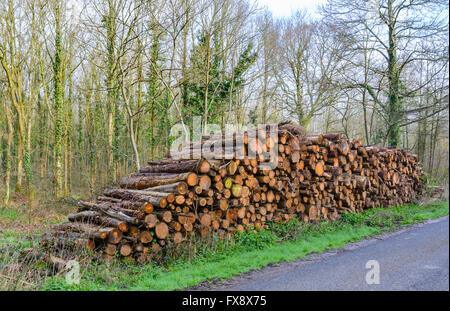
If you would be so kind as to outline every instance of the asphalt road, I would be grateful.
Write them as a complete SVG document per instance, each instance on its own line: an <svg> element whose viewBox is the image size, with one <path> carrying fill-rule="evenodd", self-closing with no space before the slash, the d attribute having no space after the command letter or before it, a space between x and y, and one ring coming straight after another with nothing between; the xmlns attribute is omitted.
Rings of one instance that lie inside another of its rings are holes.
<svg viewBox="0 0 450 311"><path fill-rule="evenodd" d="M242 290L249 291L282 290L290 291L305 290L348 290L352 291L369 290L449 290L449 218L447 216L392 233L358 243L353 243L341 249L314 256L310 258L290 263L283 263L277 266L266 267L231 279L213 290ZM366 284L366 274L375 271L373 266L366 269L366 263L370 260L376 260L379 264L379 284Z"/></svg>

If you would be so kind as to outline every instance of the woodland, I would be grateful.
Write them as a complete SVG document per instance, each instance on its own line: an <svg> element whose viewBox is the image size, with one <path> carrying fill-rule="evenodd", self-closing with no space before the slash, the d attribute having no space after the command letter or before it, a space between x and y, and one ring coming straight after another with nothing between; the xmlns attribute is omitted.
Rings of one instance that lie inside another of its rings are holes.
<svg viewBox="0 0 450 311"><path fill-rule="evenodd" d="M244 0L2 0L0 5L0 196L2 204L8 204L13 193L23 194L32 199L54 199L77 196L91 196L108 186L118 183L121 177L138 170L149 161L156 161L167 156L173 137L170 129L178 123L192 132L194 121L199 120L203 133L208 134L208 124L216 124L223 130L228 123L240 128L289 120L294 121L310 133L336 133L352 139L360 139L364 145L404 148L417 155L429 182L448 183L449 130L448 125L449 64L448 59L448 1L432 0L329 0L314 15L300 10L285 18L276 18L256 1Z"/></svg>

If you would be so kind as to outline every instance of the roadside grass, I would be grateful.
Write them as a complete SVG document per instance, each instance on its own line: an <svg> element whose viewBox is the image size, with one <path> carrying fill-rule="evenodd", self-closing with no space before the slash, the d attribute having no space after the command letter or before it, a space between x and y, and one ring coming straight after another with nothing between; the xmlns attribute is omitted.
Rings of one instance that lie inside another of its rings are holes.
<svg viewBox="0 0 450 311"><path fill-rule="evenodd" d="M353 242L428 219L441 217L449 214L449 202L431 202L423 206L412 204L398 207L369 209L362 213L344 213L339 220L334 222L302 223L295 218L286 224L271 224L268 230L250 231L237 234L231 240L221 240L215 235L206 240L194 239L176 249L169 249L162 264L151 264L140 266L134 263L118 262L101 264L90 262L81 267L81 280L79 284L68 284L63 274L46 278L33 289L40 290L176 290L194 286L199 283L216 281L268 265L284 261L288 262L306 257L312 254L341 247L348 243Z"/></svg>

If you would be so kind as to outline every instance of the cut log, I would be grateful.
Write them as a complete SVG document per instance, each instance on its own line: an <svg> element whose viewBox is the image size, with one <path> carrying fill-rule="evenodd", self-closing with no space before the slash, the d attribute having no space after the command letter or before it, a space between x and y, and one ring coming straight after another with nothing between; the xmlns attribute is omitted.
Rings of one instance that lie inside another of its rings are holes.
<svg viewBox="0 0 450 311"><path fill-rule="evenodd" d="M157 224L155 228L155 232L156 236L160 239L164 239L168 236L169 230L169 229L166 223L162 222L158 224Z"/></svg>
<svg viewBox="0 0 450 311"><path fill-rule="evenodd" d="M144 191L142 192L138 190L110 189L104 190L104 195L107 196L127 200L131 200L150 203L154 206L165 208L168 204L167 200L163 197L157 197L149 195Z"/></svg>
<svg viewBox="0 0 450 311"><path fill-rule="evenodd" d="M171 162L164 164L159 164L142 167L138 172L145 173L183 173L190 172L203 173L207 173L210 169L210 165L208 161L202 159L198 160L189 160L183 161Z"/></svg>
<svg viewBox="0 0 450 311"><path fill-rule="evenodd" d="M186 181L188 185L192 186L197 183L197 174L192 172L186 172L188 173L174 174L165 174L158 176L130 176L122 178L120 182L120 185L122 188L137 189L139 190L162 185L167 185L182 181ZM193 184L194 180L196 182Z"/></svg>

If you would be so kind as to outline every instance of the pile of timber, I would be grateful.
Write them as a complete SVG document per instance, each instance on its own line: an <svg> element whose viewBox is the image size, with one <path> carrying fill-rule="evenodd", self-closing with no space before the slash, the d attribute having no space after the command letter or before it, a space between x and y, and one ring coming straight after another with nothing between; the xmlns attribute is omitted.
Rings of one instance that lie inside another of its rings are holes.
<svg viewBox="0 0 450 311"><path fill-rule="evenodd" d="M79 202L79 211L69 215L69 222L57 226L51 236L60 244L64 244L67 233L79 235L71 245L80 245L99 252L104 259L111 260L117 256L145 262L162 256L166 247L184 243L192 234L207 238L213 231L221 237L227 237L236 232L254 228L267 228L268 222L286 222L295 216L305 222L337 219L342 212L360 212L364 209L382 206L395 206L413 201L422 191L422 171L416 156L403 149L372 146L363 146L361 140L350 140L338 134L306 135L302 128L290 122L278 124L264 127L251 131L229 135L217 135L203 136L201 142L189 143L166 159L149 162L137 172L123 178L119 188L105 190L95 201Z"/></svg>
<svg viewBox="0 0 450 311"><path fill-rule="evenodd" d="M445 188L442 186L434 186L428 185L427 188L427 193L428 197L433 198L441 199L444 195Z"/></svg>

